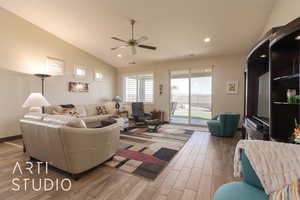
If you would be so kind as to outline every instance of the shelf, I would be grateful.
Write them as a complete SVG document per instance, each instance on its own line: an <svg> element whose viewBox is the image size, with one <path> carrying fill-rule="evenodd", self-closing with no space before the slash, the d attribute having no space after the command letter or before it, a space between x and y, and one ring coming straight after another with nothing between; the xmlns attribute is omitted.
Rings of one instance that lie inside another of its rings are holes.
<svg viewBox="0 0 300 200"><path fill-rule="evenodd" d="M295 103L281 102L273 102L273 104L286 105L300 105L300 103Z"/></svg>
<svg viewBox="0 0 300 200"><path fill-rule="evenodd" d="M300 76L300 74L294 74L292 75L283 76L279 77L273 78L274 81L281 80L286 80L290 79L299 78Z"/></svg>

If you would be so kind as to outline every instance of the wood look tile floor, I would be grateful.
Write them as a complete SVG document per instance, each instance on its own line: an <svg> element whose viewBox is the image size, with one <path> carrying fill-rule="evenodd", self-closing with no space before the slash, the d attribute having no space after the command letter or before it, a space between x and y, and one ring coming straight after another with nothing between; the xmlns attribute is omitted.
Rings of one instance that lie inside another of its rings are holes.
<svg viewBox="0 0 300 200"><path fill-rule="evenodd" d="M47 177L53 179L61 180L66 177L62 174L50 169L47 175L42 170L41 174L37 174L37 166L35 166L33 174L23 170L23 174L18 173L12 174L13 168L18 160L23 169L28 158L24 154L19 145L8 143L0 143L0 200L53 200L59 199L80 200L89 199L106 200L211 200L214 192L222 184L233 181L233 160L235 147L238 140L237 138L220 138L212 136L206 132L195 132L191 138L154 182L122 171L107 167L101 166L89 172L83 176L77 181L72 181L72 188L68 193L60 189L57 191L34 191L31 187L27 187L27 191L24 190L24 183L21 187L21 191L14 191L11 189L17 187L12 184L12 179L17 177L21 178L28 178L36 180Z"/></svg>

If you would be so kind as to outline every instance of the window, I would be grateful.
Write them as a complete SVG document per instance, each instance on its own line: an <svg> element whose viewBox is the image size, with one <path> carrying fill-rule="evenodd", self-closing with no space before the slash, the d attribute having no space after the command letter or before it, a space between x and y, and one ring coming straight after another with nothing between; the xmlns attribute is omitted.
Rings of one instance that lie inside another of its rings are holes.
<svg viewBox="0 0 300 200"><path fill-rule="evenodd" d="M80 65L76 66L75 65L75 70L74 72L75 78L80 79L85 78L87 74L87 67L83 66L78 66Z"/></svg>
<svg viewBox="0 0 300 200"><path fill-rule="evenodd" d="M85 70L80 68L77 68L76 71L76 75L79 76L85 76Z"/></svg>
<svg viewBox="0 0 300 200"><path fill-rule="evenodd" d="M102 81L103 78L103 74L100 72L95 72L95 80L98 81Z"/></svg>
<svg viewBox="0 0 300 200"><path fill-rule="evenodd" d="M125 85L124 90L124 98L126 102L149 102L149 103L153 102L153 74L140 74L142 75L137 75L124 77L124 81Z"/></svg>
<svg viewBox="0 0 300 200"><path fill-rule="evenodd" d="M40 72L42 74L48 74L54 76L59 76L64 74L64 61L56 58L47 57L46 63L47 63L45 67L44 71Z"/></svg>

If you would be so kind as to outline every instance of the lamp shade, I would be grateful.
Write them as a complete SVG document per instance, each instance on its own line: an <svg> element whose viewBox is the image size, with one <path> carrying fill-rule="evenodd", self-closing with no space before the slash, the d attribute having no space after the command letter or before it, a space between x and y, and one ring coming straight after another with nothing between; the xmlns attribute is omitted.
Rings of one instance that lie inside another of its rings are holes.
<svg viewBox="0 0 300 200"><path fill-rule="evenodd" d="M50 104L41 93L31 93L24 103L22 107L24 108L29 107L37 107L50 106Z"/></svg>
<svg viewBox="0 0 300 200"><path fill-rule="evenodd" d="M115 102L122 102L122 98L119 96L117 96L113 98L112 101Z"/></svg>

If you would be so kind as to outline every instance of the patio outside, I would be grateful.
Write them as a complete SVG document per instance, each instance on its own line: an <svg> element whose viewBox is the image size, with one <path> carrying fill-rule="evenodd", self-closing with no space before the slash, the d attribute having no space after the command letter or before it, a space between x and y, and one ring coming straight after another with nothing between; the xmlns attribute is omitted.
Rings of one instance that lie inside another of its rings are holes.
<svg viewBox="0 0 300 200"><path fill-rule="evenodd" d="M211 119L212 115L211 108L211 77L205 76L207 77L192 77L189 84L189 78L177 78L171 79L171 122L176 123L180 123L189 124L187 123L198 125L206 125L207 120ZM190 83L191 89L188 88ZM189 111L190 109L190 118L189 115ZM189 105L191 108L189 109Z"/></svg>

